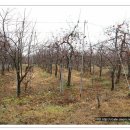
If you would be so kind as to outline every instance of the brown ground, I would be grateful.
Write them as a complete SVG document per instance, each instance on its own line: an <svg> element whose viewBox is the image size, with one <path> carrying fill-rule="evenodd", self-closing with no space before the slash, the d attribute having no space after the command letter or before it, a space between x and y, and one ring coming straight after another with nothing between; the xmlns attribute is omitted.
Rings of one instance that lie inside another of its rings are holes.
<svg viewBox="0 0 130 130"><path fill-rule="evenodd" d="M6 72L5 76L0 76L0 124L129 124L129 122L107 122L95 121L95 118L103 116L104 117L108 116L110 117L114 117L130 116L130 99L128 95L129 92L123 77L121 80L120 84L116 85L116 89L114 91L110 91L111 84L108 71L105 68L104 71L103 77L101 80L98 76L98 69L95 74L93 87L91 82L92 76L88 74L85 74L83 80L84 85L83 88L83 93L81 98L79 97L80 77L80 73L74 70L73 71L72 81L72 85L69 89L64 83L64 92L65 93L61 94L59 88L59 80L52 75L49 74L37 67L34 68L32 83L31 81L30 86L29 88L28 86L26 94L24 91L24 85L22 85L22 94L20 98L16 98L15 74L13 71L9 72ZM101 105L98 109L97 98L97 94L99 95ZM64 70L64 82L66 81L67 77L67 72L68 71Z"/></svg>

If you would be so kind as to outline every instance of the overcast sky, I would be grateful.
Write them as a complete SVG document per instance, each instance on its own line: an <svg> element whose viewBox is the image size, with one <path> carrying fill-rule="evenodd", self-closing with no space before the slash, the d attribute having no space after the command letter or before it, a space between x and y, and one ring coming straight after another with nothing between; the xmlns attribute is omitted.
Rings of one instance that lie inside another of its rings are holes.
<svg viewBox="0 0 130 130"><path fill-rule="evenodd" d="M83 23L85 19L88 23L86 27L88 26L88 30L86 28L86 34L88 37L88 32L89 32L90 41L93 42L97 42L98 40L102 40L103 36L104 29L110 25L114 25L115 24L120 23L124 20L130 21L130 7L128 6L34 6L18 7L14 6L16 7L0 7L4 9L8 8L12 9L13 8L17 8L13 11L16 12L21 12L22 15L24 11L25 8L26 10L26 12L30 14L29 19L29 20L34 22L37 21L36 28L37 31L39 35L40 39L46 39L52 34L50 33L54 33L54 35L58 35L59 31L60 33L61 28L63 28L63 30L70 29L70 27L73 27L79 18L80 22L79 26L82 32L83 30Z"/></svg>

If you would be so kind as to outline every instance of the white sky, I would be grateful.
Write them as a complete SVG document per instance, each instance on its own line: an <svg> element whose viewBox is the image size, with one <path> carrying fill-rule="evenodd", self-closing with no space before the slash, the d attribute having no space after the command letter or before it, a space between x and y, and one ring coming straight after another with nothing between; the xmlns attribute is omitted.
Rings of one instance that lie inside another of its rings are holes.
<svg viewBox="0 0 130 130"><path fill-rule="evenodd" d="M36 27L37 33L38 34L40 39L46 39L51 36L51 33L55 34L53 35L58 35L58 33L60 33L62 27L64 29L62 30L70 29L70 26L73 27L77 21L79 17L79 13L80 15L80 22L79 26L81 29L82 32L83 30L83 24L84 20L88 21L87 27L88 25L88 32L86 27L86 35L88 35L87 33L89 32L90 41L93 42L97 42L98 40L102 40L103 36L103 33L104 29L110 25L114 25L115 24L120 23L124 20L130 21L130 6L30 6L20 7L14 6L8 7L0 7L4 9L8 8L13 9L11 8L16 8L15 12L17 13L17 11L22 13L20 14L23 14L25 8L27 13L29 13L30 11L29 21L33 21L33 22L37 21Z"/></svg>

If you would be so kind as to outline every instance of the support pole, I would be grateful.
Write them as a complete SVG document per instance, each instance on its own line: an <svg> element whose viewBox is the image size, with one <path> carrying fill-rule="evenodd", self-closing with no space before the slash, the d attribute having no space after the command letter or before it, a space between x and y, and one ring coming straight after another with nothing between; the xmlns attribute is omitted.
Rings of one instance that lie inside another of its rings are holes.
<svg viewBox="0 0 130 130"><path fill-rule="evenodd" d="M82 95L83 83L83 71L84 57L84 45L85 39L84 41L85 37L85 29L86 21L84 21L84 32L83 37L82 50L82 57L81 61L82 59L81 64L81 73L80 86L80 99Z"/></svg>

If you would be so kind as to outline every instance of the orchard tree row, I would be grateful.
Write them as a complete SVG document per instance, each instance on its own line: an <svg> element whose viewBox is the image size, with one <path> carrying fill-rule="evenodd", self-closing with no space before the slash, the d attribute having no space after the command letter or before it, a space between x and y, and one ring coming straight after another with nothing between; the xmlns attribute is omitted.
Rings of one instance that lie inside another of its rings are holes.
<svg viewBox="0 0 130 130"><path fill-rule="evenodd" d="M12 68L16 73L16 93L18 98L21 93L21 85L23 81L32 70L35 64L40 67L57 78L59 78L60 90L61 94L63 91L63 69L67 69L67 80L66 85L71 88L71 78L73 74L72 70L76 70L81 73L81 77L80 96L82 95L82 89L84 85L82 80L84 73L88 73L94 76L95 67L99 67L99 77L102 78L103 68L108 68L110 73L109 74L111 81L111 90L114 90L115 84L119 84L121 77L124 77L129 88L128 80L130 77L130 53L129 49L130 47L130 43L129 22L124 21L120 24L107 27L104 31L104 35L107 39L100 41L95 42L97 43L92 43L86 38L89 32L86 32L86 27L88 23L87 22L81 23L79 19L76 24L69 30L63 31L61 30L57 36L51 35L51 38L46 41L38 42L39 41L37 33L35 29L36 23L32 23L28 21L28 17L26 16L26 12L19 16L12 11L8 9L6 11L1 9L0 14L0 65L1 75L5 75L5 71L10 71ZM84 31L80 31L79 25L83 24Z"/></svg>

